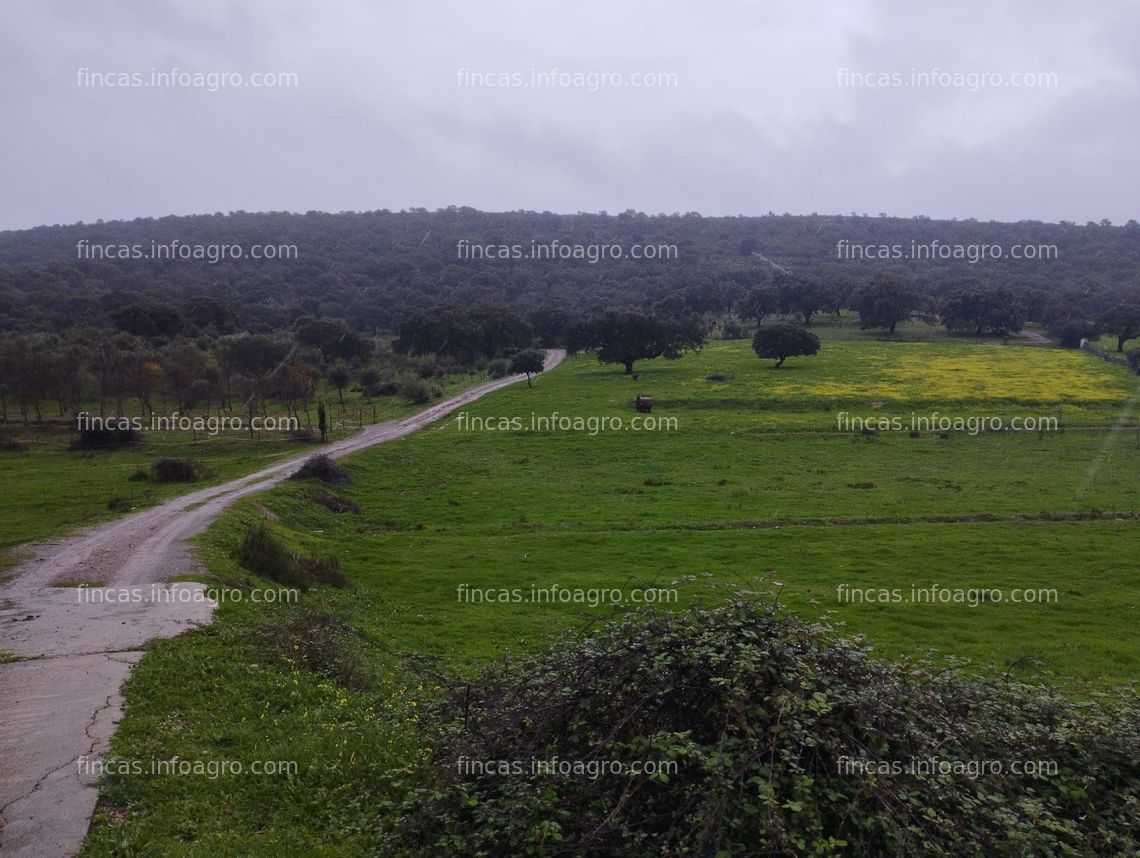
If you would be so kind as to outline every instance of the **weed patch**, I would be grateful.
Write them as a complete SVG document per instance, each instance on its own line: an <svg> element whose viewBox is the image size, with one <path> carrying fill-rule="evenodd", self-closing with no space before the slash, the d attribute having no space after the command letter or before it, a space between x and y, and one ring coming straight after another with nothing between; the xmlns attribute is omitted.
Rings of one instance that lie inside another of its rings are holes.
<svg viewBox="0 0 1140 858"><path fill-rule="evenodd" d="M237 559L240 565L259 576L282 584L306 590L316 584L327 584L339 588L348 587L349 581L340 570L335 558L303 555L290 549L262 523L250 527L246 532L237 552Z"/></svg>
<svg viewBox="0 0 1140 858"><path fill-rule="evenodd" d="M359 653L359 635L354 629L332 614L311 608L302 608L286 618L256 627L251 633L268 655L282 660L289 664L298 663L305 669L325 676L352 690L365 691L374 687L364 668L364 662Z"/></svg>

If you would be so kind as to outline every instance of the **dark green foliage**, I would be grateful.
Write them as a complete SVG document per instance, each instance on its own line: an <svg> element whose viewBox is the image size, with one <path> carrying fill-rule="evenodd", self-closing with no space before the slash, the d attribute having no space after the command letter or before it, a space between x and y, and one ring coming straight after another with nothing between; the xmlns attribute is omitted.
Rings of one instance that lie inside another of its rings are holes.
<svg viewBox="0 0 1140 858"><path fill-rule="evenodd" d="M509 372L514 373L521 373L526 375L529 387L531 383L531 375L543 372L546 357L544 352L536 349L525 349L512 356L509 363Z"/></svg>
<svg viewBox="0 0 1140 858"><path fill-rule="evenodd" d="M820 349L820 340L816 335L796 325L787 323L779 323L762 327L757 330L753 340L753 349L760 358L765 359L769 358L777 360L776 367L780 367L788 357L815 355Z"/></svg>
<svg viewBox="0 0 1140 858"><path fill-rule="evenodd" d="M694 312L722 312L761 284L772 284L776 263L839 294L837 273L861 282L884 266L881 258L835 261L838 236L858 245L927 243L1004 245L1049 243L1059 250L1048 266L1037 260L1004 258L985 266L991 284L1013 283L1030 312L1060 291L1072 290L1089 318L1097 318L1123 299L1136 282L1136 226L1012 223L855 216L702 217L698 214L649 216L643 213L559 215L547 212L488 213L460 206L442 209L331 214L235 213L46 227L0 233L0 329L65 329L82 323L105 328L119 321L146 336L175 331L175 314L181 315L183 333L284 330L302 316L342 320L363 336L377 329L396 330L411 317L447 302L464 310L481 303L501 304L527 316L545 346L559 343L571 317L600 306L649 306L676 292ZM96 244L200 243L262 244L267 238L298 246L301 259L192 261L159 267L144 259L76 260L76 244L84 239ZM457 260L457 242L520 244L592 240L622 244L676 243L677 259L649 263L625 257L595 262L540 258ZM891 259L891 266L922 278L928 293L941 296L981 269L958 260ZM828 296L818 294L818 303L830 310Z"/></svg>
<svg viewBox="0 0 1140 858"><path fill-rule="evenodd" d="M111 320L117 328L128 333L144 337L175 336L182 331L183 321L177 310L160 302L151 300L137 300L123 305L112 314Z"/></svg>
<svg viewBox="0 0 1140 858"><path fill-rule="evenodd" d="M370 357L372 350L371 344L354 331L342 319L329 319L304 316L296 321L294 328L297 342L318 349L326 360L350 360L355 359L366 360Z"/></svg>
<svg viewBox="0 0 1140 858"><path fill-rule="evenodd" d="M1074 316L1064 316L1052 319L1048 325L1049 334L1057 339L1059 345L1065 348L1079 348L1082 339L1095 339L1099 333L1098 325L1090 320Z"/></svg>
<svg viewBox="0 0 1140 858"><path fill-rule="evenodd" d="M378 387L381 383L382 375L376 367L369 366L360 371L359 378L361 388L366 396L373 396L378 394Z"/></svg>
<svg viewBox="0 0 1140 858"><path fill-rule="evenodd" d="M290 351L290 343L280 336L242 334L237 336L224 337L219 341L218 360L223 373L234 372L253 377L269 374L282 363Z"/></svg>
<svg viewBox="0 0 1140 858"><path fill-rule="evenodd" d="M922 305L922 296L917 286L912 282L898 275L890 273L881 273L874 276L868 285L854 294L851 299L852 306L860 315L860 329L883 328L893 335L898 323L908 319L912 311L918 310Z"/></svg>
<svg viewBox="0 0 1140 858"><path fill-rule="evenodd" d="M129 498L121 496L115 496L110 499L107 504L107 508L112 511L119 512L127 512L131 510L133 505Z"/></svg>
<svg viewBox="0 0 1140 858"><path fill-rule="evenodd" d="M328 380L338 392L338 400L343 407L344 401L343 395L345 389L349 384L351 380L351 374L347 366L342 363L338 363L328 370L327 376ZM370 383L375 384L376 378L370 375Z"/></svg>
<svg viewBox="0 0 1140 858"><path fill-rule="evenodd" d="M232 327L235 315L231 307L224 301L207 296L199 296L189 300L183 309L183 317L196 329L211 330L216 333L229 333L228 329Z"/></svg>
<svg viewBox="0 0 1140 858"><path fill-rule="evenodd" d="M950 331L978 336L985 335L1004 335L1021 330L1024 318L1024 310L1014 293L1009 288L970 286L952 292L943 299L940 312L943 322Z"/></svg>
<svg viewBox="0 0 1140 858"><path fill-rule="evenodd" d="M350 476L343 468L327 455L319 454L306 460L298 470L290 476L290 479L300 480L305 479L316 479L329 484L346 484L352 481Z"/></svg>
<svg viewBox="0 0 1140 858"><path fill-rule="evenodd" d="M565 331L572 320L572 315L568 310L558 306L544 305L533 310L528 314L527 319L533 330L536 338L542 346L549 347L561 344L564 340Z"/></svg>
<svg viewBox="0 0 1140 858"><path fill-rule="evenodd" d="M90 427L79 429L77 438L70 444L70 449L77 450L114 449L141 444L144 440L143 434L135 429L102 426L104 427Z"/></svg>
<svg viewBox="0 0 1140 858"><path fill-rule="evenodd" d="M578 320L567 330L567 346L570 354L587 351L596 352L599 362L623 364L626 374L632 374L634 361L661 357L677 359L687 352L700 350L705 341L703 326L699 317L693 314L670 317L648 314L632 310L612 310Z"/></svg>
<svg viewBox="0 0 1140 858"><path fill-rule="evenodd" d="M408 401L417 404L424 404L430 401L432 397L432 389L423 379L417 378L407 378L401 383L399 392L402 397Z"/></svg>
<svg viewBox="0 0 1140 858"><path fill-rule="evenodd" d="M736 321L728 321L721 326L720 335L720 339L725 340L735 340L742 339L746 336L744 330Z"/></svg>
<svg viewBox="0 0 1140 858"><path fill-rule="evenodd" d="M1140 299L1134 299L1120 303L1102 317L1099 323L1104 330L1117 338L1117 351L1122 352L1127 341L1140 336Z"/></svg>
<svg viewBox="0 0 1140 858"><path fill-rule="evenodd" d="M830 308L836 300L833 288L810 277L799 276L784 272L777 272L772 280L778 311L784 315L799 315L805 325L810 325L811 319L817 312Z"/></svg>
<svg viewBox="0 0 1140 858"><path fill-rule="evenodd" d="M693 608L681 614L632 613L589 634L571 635L544 654L516 664L510 661L470 681L453 684L448 698L432 716L434 780L408 797L392 827L388 854L482 856L800 856L1133 855L1140 818L1140 714L1134 697L1077 704L1046 687L979 681L953 668L926 662L882 664L862 642L842 640L826 625L806 623L763 601L739 597L718 608ZM662 774L599 772L600 763L668 763ZM532 759L579 766L579 775L533 771ZM1011 769L1028 761L1055 764L1055 774L1020 774ZM506 774L473 766L495 761L520 764ZM900 765L899 772L877 772L880 763ZM950 771L922 771L934 759Z"/></svg>
<svg viewBox="0 0 1140 858"><path fill-rule="evenodd" d="M397 351L414 355L425 354L445 355L469 362L481 358L492 358L530 345L533 338L533 332L529 325L513 311L504 307L490 305L468 306L444 305L417 314L401 325L399 339L395 345Z"/></svg>
<svg viewBox="0 0 1140 858"><path fill-rule="evenodd" d="M157 483L193 482L206 476L207 472L203 465L195 460L186 458L161 458L154 461L150 467L150 478Z"/></svg>
<svg viewBox="0 0 1140 858"><path fill-rule="evenodd" d="M768 286L758 286L750 290L744 298L737 304L737 311L742 318L753 320L759 325L767 316L779 311L779 297L774 289Z"/></svg>

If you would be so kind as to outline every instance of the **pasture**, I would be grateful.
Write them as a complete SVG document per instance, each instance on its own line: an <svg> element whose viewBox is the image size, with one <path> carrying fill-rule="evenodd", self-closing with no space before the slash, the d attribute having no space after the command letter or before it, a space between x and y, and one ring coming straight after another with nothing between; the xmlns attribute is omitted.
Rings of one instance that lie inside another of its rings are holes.
<svg viewBox="0 0 1140 858"><path fill-rule="evenodd" d="M793 358L779 371L754 357L746 341L717 342L679 361L643 361L635 380L586 356L570 359L550 375L491 394L444 423L344 460L354 482L333 490L359 505L360 513L335 514L312 500L320 484L293 481L236 507L201 538L200 547L219 585L265 587L233 559L243 534L272 510L271 531L294 550L335 557L352 588L314 587L295 606L224 603L210 628L152 645L126 686L128 709L113 746L121 756L296 760L301 774L285 778L111 777L83 855L114 855L117 842L150 843L167 855L259 845L261 855L304 842L312 855L357 854L374 849L386 807L420 777L431 749L417 731L418 712L433 700L440 676L466 675L493 660L535 650L565 626L586 624L631 606L634 590L659 588L665 610L741 588L777 591L783 605L806 616L829 616L848 635L865 635L882 656L970 659L970 670L1059 685L1076 697L1108 692L1135 679L1140 662L1140 641L1119 631L1133 626L1140 602L1140 497L1135 376L1079 353L1037 347L966 344L947 339L894 343L842 329L815 358ZM1047 431L848 431L836 423L839 413L900 417L935 411L949 416L1056 416L1060 423ZM623 421L621 430L531 429L531 417L555 415ZM629 428L637 392L651 392L660 431ZM914 601L910 594L923 588L989 594L973 601ZM333 640L289 631L299 619L318 616L339 629ZM842 594L898 589L901 600L853 601ZM520 599L472 601L470 594L517 589ZM533 601L539 591L589 594L585 599ZM504 418L520 417L522 429L476 429ZM354 689L331 679L349 669L364 681Z"/></svg>

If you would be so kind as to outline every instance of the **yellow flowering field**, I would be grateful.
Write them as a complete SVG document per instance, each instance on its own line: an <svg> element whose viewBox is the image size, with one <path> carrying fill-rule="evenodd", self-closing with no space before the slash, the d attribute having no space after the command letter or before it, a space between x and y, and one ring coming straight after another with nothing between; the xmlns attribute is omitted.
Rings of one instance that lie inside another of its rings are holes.
<svg viewBox="0 0 1140 858"><path fill-rule="evenodd" d="M734 377L723 386L700 379L685 379L681 387L703 387L710 392L734 390L739 396L742 381L766 399L779 398L794 403L797 399L880 400L887 402L922 402L1108 406L1124 403L1136 388L1136 378L1122 367L1110 365L1085 352L1015 345L1007 346L944 342L893 343L867 340L825 341L817 356L790 358L780 370L771 369L772 361L759 361L744 342L714 343L707 347L714 365L721 366Z"/></svg>

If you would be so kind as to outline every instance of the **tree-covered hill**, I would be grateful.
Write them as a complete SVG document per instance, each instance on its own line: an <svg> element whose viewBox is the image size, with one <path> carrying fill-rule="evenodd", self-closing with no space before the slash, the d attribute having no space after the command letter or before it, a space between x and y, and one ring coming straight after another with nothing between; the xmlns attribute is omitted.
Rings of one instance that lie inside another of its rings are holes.
<svg viewBox="0 0 1140 858"><path fill-rule="evenodd" d="M832 289L838 306L880 270L909 274L934 299L962 286L1004 287L1017 293L1030 320L1047 321L1058 314L1096 319L1140 287L1140 224L1006 223L849 215L703 217L695 213L670 215L527 212L486 213L459 206L431 212L426 210L291 214L244 212L44 227L0 233L0 329L61 331L75 325L115 325L133 303L176 311L181 334L209 328L219 333L288 327L302 314L342 318L359 331L394 330L415 313L439 304L505 305L529 317L541 307L576 313L618 306L650 306L675 293L699 313L724 313L783 269ZM274 248L280 259L251 259L254 246ZM184 258L145 258L173 245ZM648 248L660 258L632 260L635 247ZM1045 258L1012 259L1015 245ZM920 244L929 258L913 259Z"/></svg>

